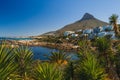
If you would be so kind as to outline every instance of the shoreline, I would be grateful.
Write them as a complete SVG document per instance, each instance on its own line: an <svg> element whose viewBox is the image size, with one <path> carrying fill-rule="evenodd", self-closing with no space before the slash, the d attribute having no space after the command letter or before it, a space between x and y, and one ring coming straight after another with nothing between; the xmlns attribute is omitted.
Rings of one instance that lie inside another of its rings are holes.
<svg viewBox="0 0 120 80"><path fill-rule="evenodd" d="M56 49L65 51L78 52L79 45L78 47L76 44L76 46L72 44L68 43L55 43L43 42L39 42L35 40L18 40L20 41L12 40L7 40L6 42L11 44L12 47L16 47L17 45L17 47L21 45L29 46L32 47L36 46L40 47L38 46L44 47Z"/></svg>

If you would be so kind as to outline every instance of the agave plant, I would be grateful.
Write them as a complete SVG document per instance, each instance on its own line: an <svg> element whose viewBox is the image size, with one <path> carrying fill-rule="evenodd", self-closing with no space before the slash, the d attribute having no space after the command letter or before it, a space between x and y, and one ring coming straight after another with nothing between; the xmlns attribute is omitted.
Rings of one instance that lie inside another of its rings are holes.
<svg viewBox="0 0 120 80"><path fill-rule="evenodd" d="M62 80L62 73L55 65L47 63L42 63L44 64L37 64L39 65L35 68L34 75L35 80Z"/></svg>
<svg viewBox="0 0 120 80"><path fill-rule="evenodd" d="M88 54L87 52L85 58L82 59L81 62L80 61L78 65L77 63L77 69L76 70L80 78L80 80L103 80L104 79L106 75L104 71L104 67L103 69L100 64L99 63L99 62L94 54L88 52ZM81 57L84 57L84 53L80 53L79 57L81 54Z"/></svg>
<svg viewBox="0 0 120 80"><path fill-rule="evenodd" d="M7 80L12 73L14 73L15 69L16 69L16 65L14 63L14 59L15 55L13 55L12 50L13 52L12 48L7 48L5 44L6 43L4 43L0 45L0 80Z"/></svg>
<svg viewBox="0 0 120 80"><path fill-rule="evenodd" d="M102 38L100 38L96 39L96 46L99 52L104 53L111 47L111 43L110 40L104 37Z"/></svg>
<svg viewBox="0 0 120 80"><path fill-rule="evenodd" d="M50 56L47 56L50 61L58 64L67 64L68 60L72 57L70 56L69 56L65 53L61 51L57 52L51 52Z"/></svg>
<svg viewBox="0 0 120 80"><path fill-rule="evenodd" d="M105 64L103 65L107 67L110 66L111 62L110 64L110 57L113 52L112 49L111 40L108 39L104 37L102 38L100 38L96 40L96 46L99 53L99 59L101 60L102 64Z"/></svg>
<svg viewBox="0 0 120 80"><path fill-rule="evenodd" d="M118 46L117 49L118 50L116 56L115 54L115 59L116 71L120 79L120 46Z"/></svg>
<svg viewBox="0 0 120 80"><path fill-rule="evenodd" d="M80 52L84 52L84 53L91 50L91 42L87 40L81 40L83 41L79 41L78 44L80 46L79 49Z"/></svg>
<svg viewBox="0 0 120 80"><path fill-rule="evenodd" d="M102 66L100 65L96 55L95 54L95 50L94 52L91 48L91 43L90 45L89 41L81 41L79 42L80 50L79 48L80 52L76 55L78 56L78 60L75 62L77 62L75 68L75 74L77 75L78 79L79 80L103 80L101 79L105 78L106 74L105 73L104 68L100 67Z"/></svg>
<svg viewBox="0 0 120 80"><path fill-rule="evenodd" d="M100 54L99 58L103 66L104 65L106 69L106 71L109 75L111 78L116 79L114 80L119 80L119 78L116 71L114 66L115 64L114 63L115 61L111 59L114 58L114 54L112 53L114 53L112 49L111 42L111 41L106 38L100 38L96 40L96 46L98 50L100 53ZM112 76L113 77L111 77L111 76Z"/></svg>
<svg viewBox="0 0 120 80"><path fill-rule="evenodd" d="M74 68L74 63L73 62L69 62L68 64L64 69L64 79L67 80L74 80L74 74L75 76L74 72L75 66Z"/></svg>
<svg viewBox="0 0 120 80"><path fill-rule="evenodd" d="M15 49L14 51L15 57L15 61L18 66L17 69L17 76L18 74L20 79L21 78L25 80L29 80L29 79L31 76L30 75L32 71L30 70L32 70L31 67L33 59L31 58L33 58L33 54L31 50L32 49L27 48L29 47L22 46L20 47Z"/></svg>

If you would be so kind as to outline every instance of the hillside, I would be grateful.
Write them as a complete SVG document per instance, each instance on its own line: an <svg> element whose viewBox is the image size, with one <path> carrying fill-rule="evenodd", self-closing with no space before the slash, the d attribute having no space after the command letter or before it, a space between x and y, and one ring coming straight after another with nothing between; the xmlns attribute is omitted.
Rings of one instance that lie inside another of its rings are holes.
<svg viewBox="0 0 120 80"><path fill-rule="evenodd" d="M60 34L64 32L65 31L73 31L81 29L93 28L99 26L109 25L108 24L108 23L102 21L96 18L92 15L88 13L85 13L81 20L79 20L71 24L67 25L60 29L56 31L56 34Z"/></svg>

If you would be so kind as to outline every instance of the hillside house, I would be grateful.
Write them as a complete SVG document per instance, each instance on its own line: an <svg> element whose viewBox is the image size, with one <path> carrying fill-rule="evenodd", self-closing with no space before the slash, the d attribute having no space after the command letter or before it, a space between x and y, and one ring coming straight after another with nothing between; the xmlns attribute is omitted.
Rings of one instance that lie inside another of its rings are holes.
<svg viewBox="0 0 120 80"><path fill-rule="evenodd" d="M100 27L102 26L91 29L87 29L83 30L82 29L75 31L77 32L75 33L74 31L66 31L64 32L64 36L66 36L70 35L72 37L78 37L79 35L80 34L76 34L76 33L81 32L83 33L79 36L82 37L88 37L88 39L94 39L96 37L102 37L107 36L111 36L112 39L115 39L115 32L113 30L113 26L109 25L105 26Z"/></svg>
<svg viewBox="0 0 120 80"><path fill-rule="evenodd" d="M102 37L106 36L107 32L99 32L97 35L97 37Z"/></svg>
<svg viewBox="0 0 120 80"><path fill-rule="evenodd" d="M113 26L109 25L105 26L103 26L103 31L112 31L113 30Z"/></svg>
<svg viewBox="0 0 120 80"><path fill-rule="evenodd" d="M78 37L78 34L72 33L74 34L71 34L72 37Z"/></svg>
<svg viewBox="0 0 120 80"><path fill-rule="evenodd" d="M75 32L82 32L84 30L80 29Z"/></svg>
<svg viewBox="0 0 120 80"><path fill-rule="evenodd" d="M97 27L93 29L93 33L99 33L103 31L103 28L101 27Z"/></svg>
<svg viewBox="0 0 120 80"><path fill-rule="evenodd" d="M64 36L69 36L71 34L76 33L73 31L65 31L64 34Z"/></svg>
<svg viewBox="0 0 120 80"><path fill-rule="evenodd" d="M93 29L85 29L84 31L83 29L83 34L91 34L93 31Z"/></svg>

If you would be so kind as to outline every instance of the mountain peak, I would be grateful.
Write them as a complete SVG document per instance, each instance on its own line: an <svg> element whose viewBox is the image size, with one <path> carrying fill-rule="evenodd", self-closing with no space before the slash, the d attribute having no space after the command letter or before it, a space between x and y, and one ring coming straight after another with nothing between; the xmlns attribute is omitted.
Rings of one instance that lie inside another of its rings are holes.
<svg viewBox="0 0 120 80"><path fill-rule="evenodd" d="M66 31L74 31L82 29L82 30L86 29L90 29L94 28L98 26L105 26L109 24L96 18L92 15L88 13L85 13L81 20L75 22L65 26L62 28L56 31L57 34L62 34Z"/></svg>
<svg viewBox="0 0 120 80"><path fill-rule="evenodd" d="M88 13L85 13L81 20L80 21L91 19L95 19L96 18L92 15Z"/></svg>

